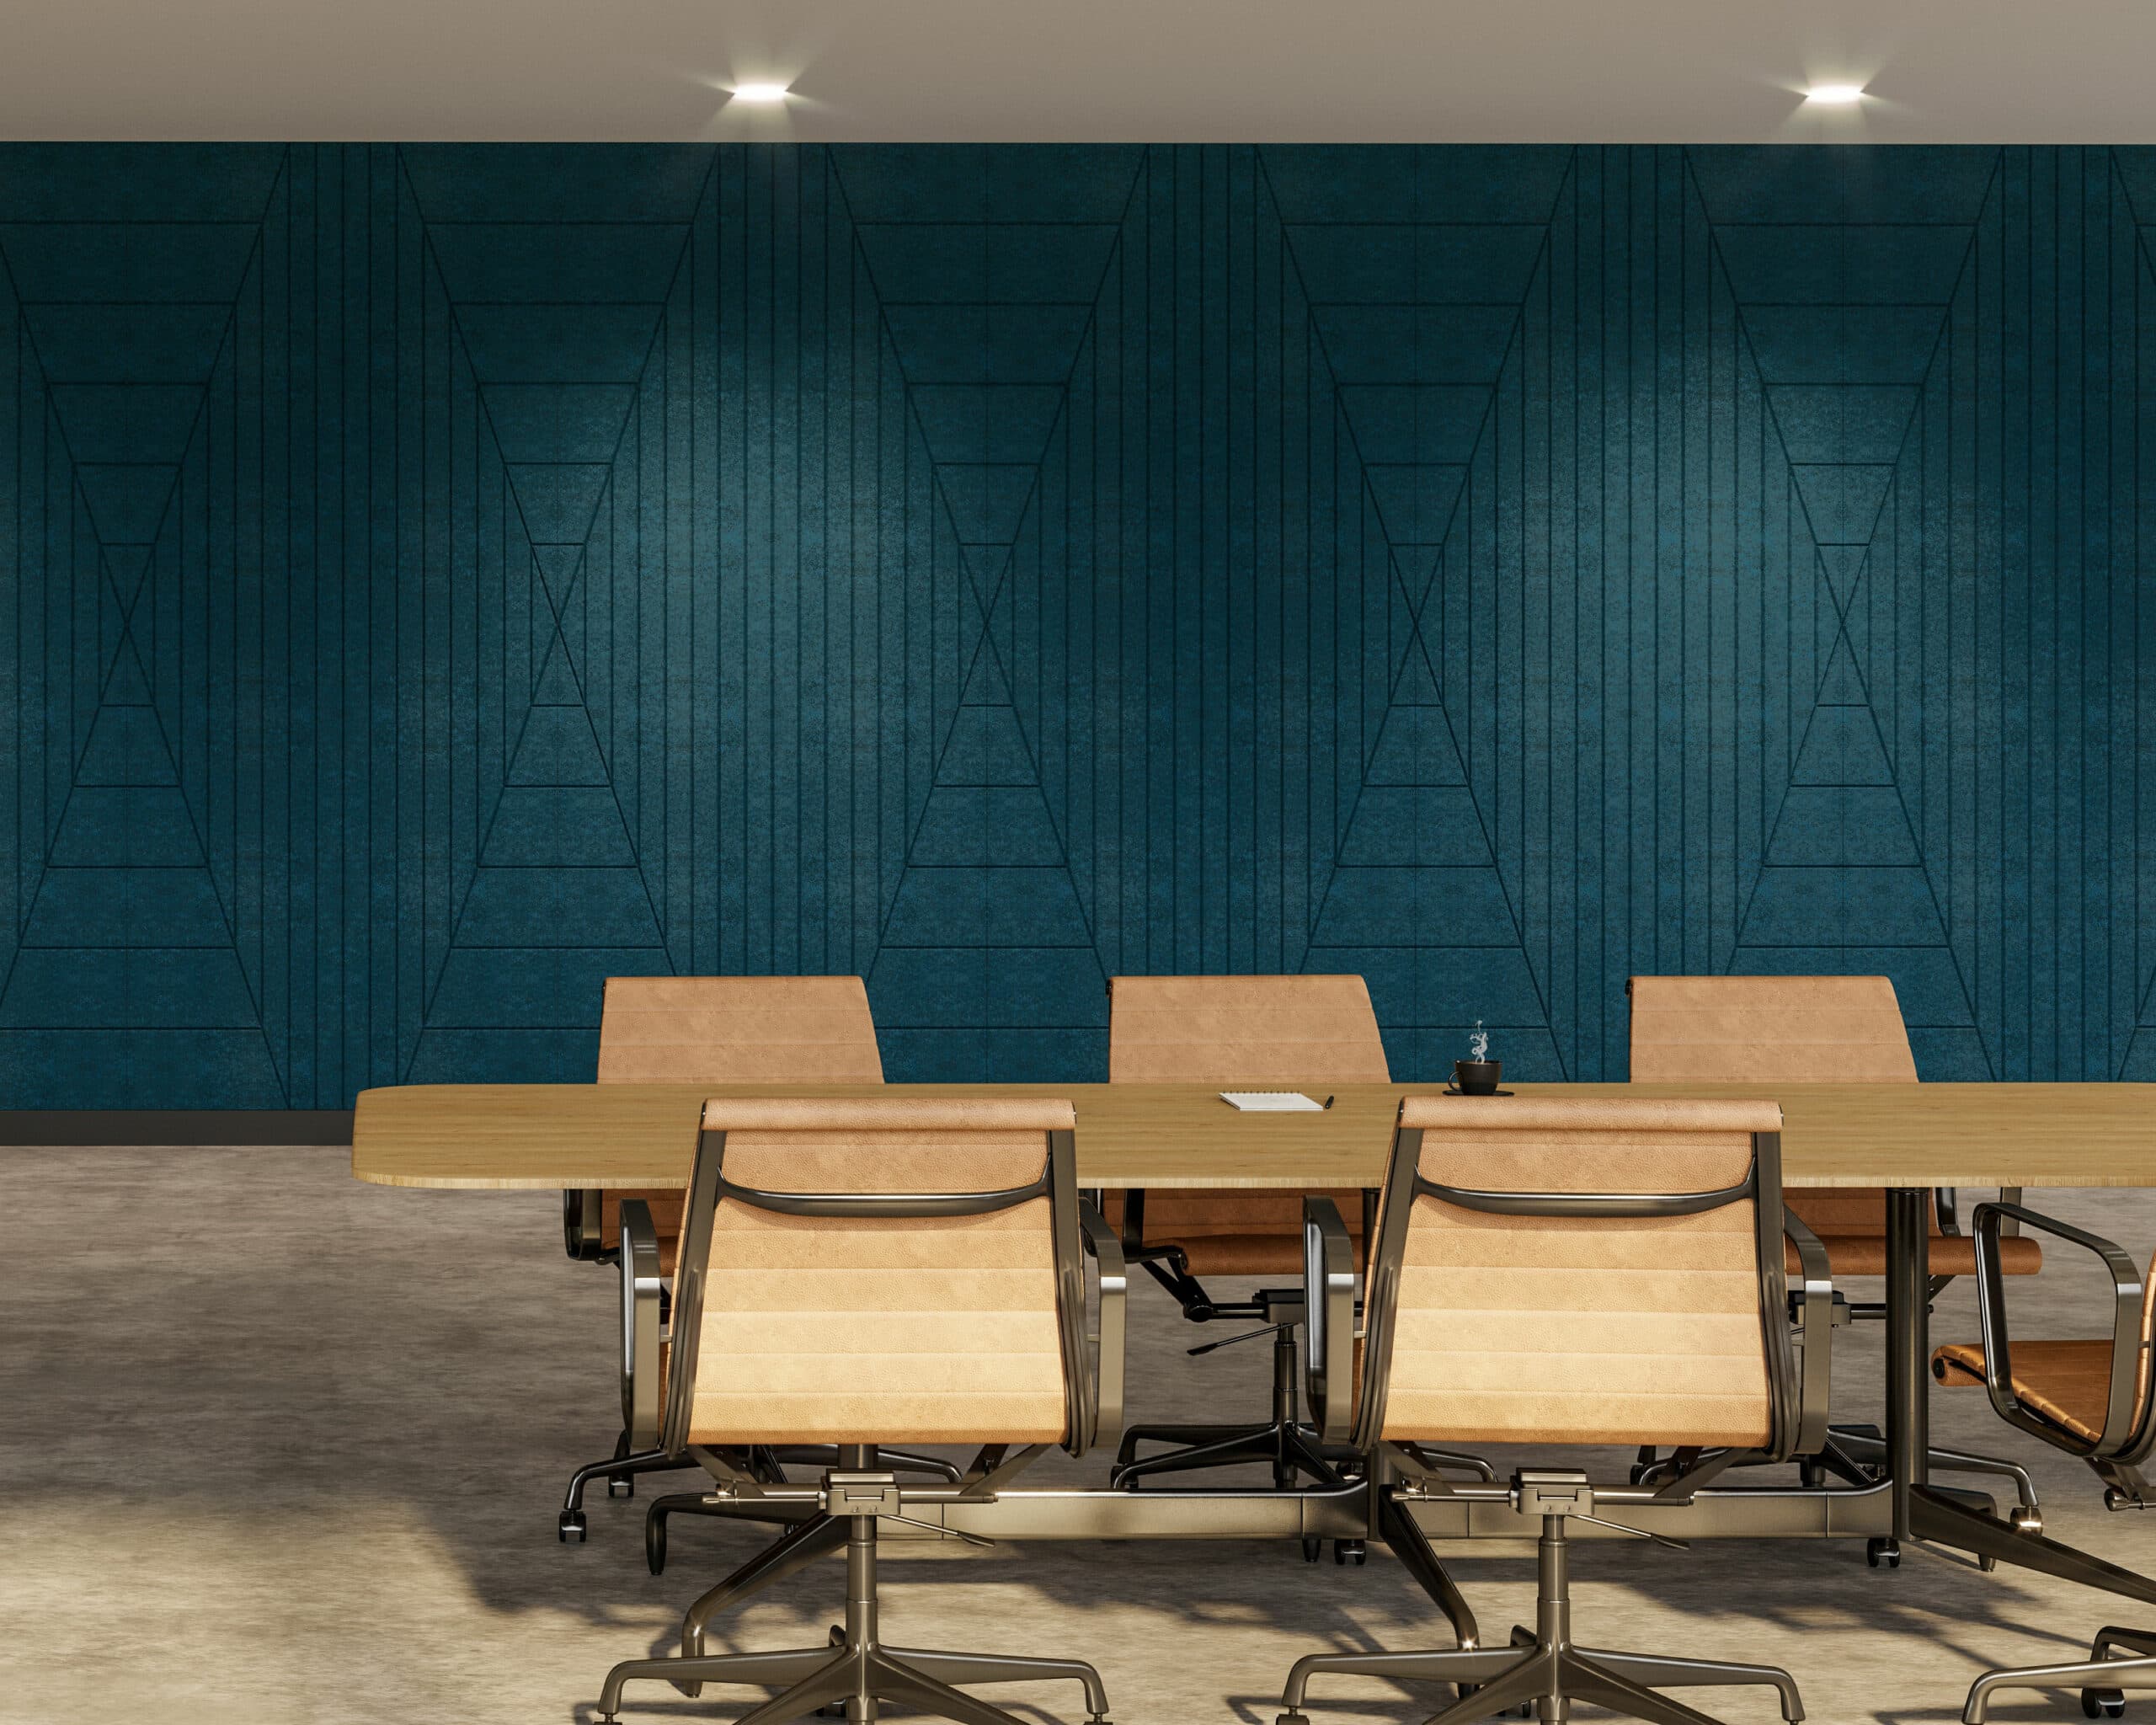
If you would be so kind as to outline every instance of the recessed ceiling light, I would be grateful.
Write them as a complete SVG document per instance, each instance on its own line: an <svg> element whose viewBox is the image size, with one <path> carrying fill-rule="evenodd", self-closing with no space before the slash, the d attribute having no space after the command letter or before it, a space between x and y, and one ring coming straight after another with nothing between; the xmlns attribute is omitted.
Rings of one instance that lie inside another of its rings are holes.
<svg viewBox="0 0 2156 1725"><path fill-rule="evenodd" d="M1846 105L1860 102L1865 97L1865 91L1860 85L1844 83L1831 83L1812 86L1806 91L1806 100L1809 103L1827 105Z"/></svg>
<svg viewBox="0 0 2156 1725"><path fill-rule="evenodd" d="M733 90L734 99L751 103L766 104L782 102L786 99L789 93L787 86L776 83L753 82L737 84Z"/></svg>

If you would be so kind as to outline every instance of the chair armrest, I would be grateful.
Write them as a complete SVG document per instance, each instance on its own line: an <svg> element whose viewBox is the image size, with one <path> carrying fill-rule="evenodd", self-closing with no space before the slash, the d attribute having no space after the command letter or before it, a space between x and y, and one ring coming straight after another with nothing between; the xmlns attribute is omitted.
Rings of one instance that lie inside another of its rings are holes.
<svg viewBox="0 0 2156 1725"><path fill-rule="evenodd" d="M631 1451L648 1450L657 1445L659 1421L662 1274L659 1247L647 1202L632 1198L621 1204L619 1263L622 1279L622 1412Z"/></svg>
<svg viewBox="0 0 2156 1725"><path fill-rule="evenodd" d="M1099 1297L1097 1327L1088 1332L1087 1340L1097 1347L1091 1422L1087 1445L1116 1442L1121 1437L1123 1418L1128 1271L1122 1245L1116 1233L1091 1203L1081 1203L1079 1214L1084 1248L1097 1261Z"/></svg>
<svg viewBox="0 0 2156 1725"><path fill-rule="evenodd" d="M1791 1315L1803 1343L1796 1437L1790 1453L1807 1456L1817 1454L1828 1436L1831 1384L1832 1329L1834 1317L1834 1295L1828 1252L1816 1234L1794 1211L1784 1206L1784 1234L1796 1248L1799 1262L1798 1284L1790 1290Z"/></svg>
<svg viewBox="0 0 2156 1725"><path fill-rule="evenodd" d="M2140 1353L2146 1344L2142 1322L2144 1287L2141 1267L2114 1242L2022 1205L2002 1202L1980 1204L1973 1213L1980 1322L1984 1348L1986 1388L1999 1417L2058 1447L2093 1459L2107 1459L2125 1447L2132 1439ZM2026 1411L2013 1387L2009 1331L1999 1242L2009 1223L2080 1247L2101 1261L2112 1279L2114 1296L2112 1343L2105 1419L2093 1445L2072 1439Z"/></svg>
<svg viewBox="0 0 2156 1725"><path fill-rule="evenodd" d="M568 1188L562 1193L564 1250L573 1261L605 1262L608 1255L603 1239L603 1192L592 1188Z"/></svg>
<svg viewBox="0 0 2156 1725"><path fill-rule="evenodd" d="M1304 1204L1305 1397L1311 1419L1321 1443L1341 1443L1348 1438L1353 1413L1353 1360L1356 1279L1353 1242L1331 1198L1306 1197Z"/></svg>

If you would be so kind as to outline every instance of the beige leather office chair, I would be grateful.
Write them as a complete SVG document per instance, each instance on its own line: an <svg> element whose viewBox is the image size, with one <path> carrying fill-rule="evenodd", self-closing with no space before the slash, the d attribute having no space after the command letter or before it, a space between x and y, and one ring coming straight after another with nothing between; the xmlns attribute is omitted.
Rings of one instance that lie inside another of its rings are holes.
<svg viewBox="0 0 2156 1725"><path fill-rule="evenodd" d="M1341 1476L1298 1418L1294 1332L1303 1309L1300 1283L1263 1290L1251 1300L1221 1300L1208 1290L1202 1277L1299 1276L1303 1265L1301 1194L1282 1192L1157 1188L1109 1196L1108 1217L1119 1224L1127 1258L1145 1267L1193 1322L1258 1321L1250 1337L1272 1336L1274 1358L1273 1410L1267 1423L1135 1425L1124 1434L1113 1479L1127 1487L1158 1475L1251 1462L1269 1463L1277 1485L1292 1486L1299 1474L1330 1484ZM1331 1085L1390 1081L1383 1043L1364 979L1355 975L1119 976L1110 980L1109 1080L1112 1083L1210 1085L1223 1089L1313 1090L1322 1103ZM1353 1237L1358 1239L1364 1215L1361 1193L1336 1194ZM1150 1441L1175 1447L1139 1460L1137 1446ZM1349 1541L1343 1557L1360 1551Z"/></svg>
<svg viewBox="0 0 2156 1725"><path fill-rule="evenodd" d="M883 1082L879 1050L863 981L859 976L642 976L607 978L604 985L597 1081L708 1085L760 1082L856 1084ZM619 1246L619 1205L625 1198L641 1198L649 1208L665 1272L670 1274L682 1201L679 1190L577 1190L564 1192L564 1244L572 1258L611 1263Z"/></svg>
<svg viewBox="0 0 2156 1725"><path fill-rule="evenodd" d="M598 1081L707 1085L761 1082L881 1084L880 1055L863 982L858 976L615 977L604 985ZM611 1457L575 1471L558 1519L558 1537L581 1542L589 1530L582 1496L589 1483L605 1477L610 1496L632 1496L636 1475L675 1466L652 1447L668 1289L680 1226L683 1192L667 1190L581 1190L564 1194L564 1239L571 1258L619 1264L622 1280L622 1430ZM664 1519L648 1524L647 1553L655 1564L664 1564ZM622 1221L625 1206L643 1222L625 1251ZM639 1300L649 1307L640 1341L635 1313ZM645 1374L639 1415L639 1353Z"/></svg>
<svg viewBox="0 0 2156 1725"><path fill-rule="evenodd" d="M1630 1077L1633 1082L1775 1084L1823 1082L1915 1083L1916 1067L1892 983L1885 976L1642 976L1630 979ZM1877 1187L1794 1189L1786 1202L1818 1234L1837 1285L1853 1277L1883 1276L1886 1270L1885 1192ZM1870 1482L1886 1461L1883 1439L1873 1426L1841 1426L1806 1472L1832 1471L1855 1484ZM1935 1290L1975 1268L1974 1242L1956 1226L1952 1191L1935 1193L1928 1255ZM2011 1461L1936 1449L1933 1467L2010 1477L2020 1494L2015 1517L2032 1530L2041 1525L2035 1483L2025 1467ZM2030 1274L2041 1268L2039 1242L2009 1235L2001 1241L2001 1263L2007 1274ZM1883 1302L1847 1305L1845 1316L1883 1318ZM1873 1560L1899 1561L1890 1541L1874 1547Z"/></svg>
<svg viewBox="0 0 2156 1725"><path fill-rule="evenodd" d="M2156 1258L2145 1272L2114 1242L2017 1204L1979 1204L1973 1215L1983 1341L1940 1347L1932 1359L1935 1376L1947 1386L1984 1386L1999 1416L2015 1427L2086 1461L2104 1482L2106 1509L2147 1510L2156 1498L2141 1469L2156 1447ZM2102 1263L2113 1283L2110 1337L2095 1340L2016 1340L2010 1332L2004 1289L2004 1228L2011 1222L2089 1252ZM2156 1690L2156 1632L2108 1626L2094 1637L2088 1661L1989 1672L1972 1687L1963 1718L1973 1725L1987 1718L1989 1699L2002 1689L2079 1688L2083 1712L2089 1717L2122 1716L2127 1690Z"/></svg>
<svg viewBox="0 0 2156 1725"><path fill-rule="evenodd" d="M1082 1685L1089 1718L1103 1725L1107 1705L1094 1669L1078 1661L888 1648L878 1631L877 1532L881 1519L932 1523L952 1503L988 1496L1049 1445L1078 1455L1120 1421L1122 1268L1113 1232L1081 1209L1074 1178L1075 1112L1068 1101L892 1099L707 1103L686 1209L662 1441L670 1453L702 1461L741 1514L796 1521L787 1534L692 1605L684 1620L682 1654L618 1664L606 1678L598 1715L614 1720L626 1683L658 1679L698 1693L707 1681L760 1685L783 1691L748 1717L773 1725L839 1706L849 1719L873 1720L884 1702L972 1725L1018 1725L1013 1716L960 1692L956 1685L1066 1678ZM705 1632L717 1611L841 1546L846 1553L846 1621L826 1644L786 1653L706 1654ZM881 1461L880 1445L896 1442L979 1445L959 1483L904 1484ZM837 1462L817 1484L776 1482L752 1463L759 1448L837 1445ZM1097 1255L1101 1291L1097 1333L1088 1334L1084 1256Z"/></svg>
<svg viewBox="0 0 2156 1725"><path fill-rule="evenodd" d="M1591 1703L1637 1719L1699 1724L1705 1717L1656 1692L1669 1687L1758 1684L1775 1688L1787 1720L1803 1717L1794 1680L1779 1668L1605 1652L1574 1645L1570 1619L1566 1524L1575 1515L1623 1520L1628 1505L1681 1501L1736 1461L1790 1457L1824 1438L1823 1384L1800 1381L1787 1327L1778 1109L1771 1102L1426 1097L1402 1102L1364 1294L1367 1343L1356 1371L1351 1306L1332 1271L1345 1261L1328 1204L1310 1206L1328 1293L1316 1320L1313 1408L1331 1429L1353 1409L1352 1441L1372 1453L1380 1531L1453 1622L1458 1646L1441 1652L1317 1655L1297 1662L1286 1685L1280 1725L1308 1725L1302 1707L1314 1676L1349 1674L1478 1686L1427 1722L1460 1725L1535 1704L1544 1719L1567 1717L1571 1702ZM1539 1535L1538 1622L1492 1650L1412 1518L1417 1502L1461 1490L1427 1464L1428 1445L1671 1445L1678 1462L1663 1484L1603 1486L1578 1471L1537 1468L1513 1473L1507 1497ZM1807 1273L1804 1316L1823 1322L1832 1288ZM1796 1224L1812 1270L1822 1268L1816 1242Z"/></svg>

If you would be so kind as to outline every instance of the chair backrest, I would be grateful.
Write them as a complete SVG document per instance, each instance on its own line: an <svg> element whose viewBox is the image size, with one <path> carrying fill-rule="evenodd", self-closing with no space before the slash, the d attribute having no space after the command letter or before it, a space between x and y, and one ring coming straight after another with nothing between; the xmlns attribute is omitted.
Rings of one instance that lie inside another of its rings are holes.
<svg viewBox="0 0 2156 1725"><path fill-rule="evenodd" d="M1118 976L1110 980L1110 1082L1209 1084L1223 1087L1282 1089L1305 1084L1388 1082L1390 1077L1381 1035L1364 978L1350 975ZM1145 1236L1155 1239L1262 1234L1300 1236L1301 1195L1264 1191L1155 1189L1147 1197ZM1359 1233L1361 1205L1358 1196L1341 1205L1352 1231ZM1119 1208L1112 1199L1109 1217L1119 1220Z"/></svg>
<svg viewBox="0 0 2156 1725"><path fill-rule="evenodd" d="M1109 1081L1286 1087L1302 1082L1359 1083L1390 1081L1383 1042L1364 978L1358 975L1119 976L1110 980Z"/></svg>
<svg viewBox="0 0 2156 1725"><path fill-rule="evenodd" d="M1090 1437L1071 1103L1049 1100L891 1098L868 1100L710 1100L705 1107L676 1275L673 1357L663 1439L669 1446L832 1443L1085 1443Z"/></svg>
<svg viewBox="0 0 2156 1725"><path fill-rule="evenodd" d="M1640 1100L1479 1100L1426 1096L1402 1101L1366 1295L1368 1344L1357 1441L1730 1445L1773 1451L1796 1433L1795 1380L1786 1324L1779 1164L1780 1109L1772 1103Z"/></svg>
<svg viewBox="0 0 2156 1725"><path fill-rule="evenodd" d="M1893 985L1886 976L1636 976L1630 980L1630 1078L1639 1082L1915 1082L1918 1074Z"/></svg>
<svg viewBox="0 0 2156 1725"><path fill-rule="evenodd" d="M1637 976L1630 980L1630 1078L1636 1082L1916 1082L1918 1073L1893 985L1887 976ZM1816 1231L1828 1236L1884 1236L1884 1188L1853 1187L1807 1189L1790 1194L1789 1204Z"/></svg>
<svg viewBox="0 0 2156 1725"><path fill-rule="evenodd" d="M606 980L597 1076L600 1081L707 1084L776 1082L881 1083L883 1074L864 983L859 976L621 976Z"/></svg>

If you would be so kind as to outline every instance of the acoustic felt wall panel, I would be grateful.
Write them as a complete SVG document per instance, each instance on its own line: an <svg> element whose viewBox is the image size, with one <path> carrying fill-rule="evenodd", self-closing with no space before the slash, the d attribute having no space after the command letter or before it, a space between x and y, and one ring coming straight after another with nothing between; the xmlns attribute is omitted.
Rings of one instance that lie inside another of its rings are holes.
<svg viewBox="0 0 2156 1725"><path fill-rule="evenodd" d="M865 975L892 1078L1103 1076L1109 974L1357 970L1368 977L1396 1073L1440 1075L1478 1017L1518 1076L1622 1075L1626 975L1659 970L1889 974L1927 1077L2153 1076L2150 708L2156 492L2156 152L2096 149L0 146L0 1101L16 1107L343 1107L360 1087L409 1079L588 1078L605 975L728 971Z"/></svg>

